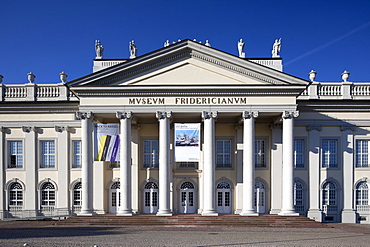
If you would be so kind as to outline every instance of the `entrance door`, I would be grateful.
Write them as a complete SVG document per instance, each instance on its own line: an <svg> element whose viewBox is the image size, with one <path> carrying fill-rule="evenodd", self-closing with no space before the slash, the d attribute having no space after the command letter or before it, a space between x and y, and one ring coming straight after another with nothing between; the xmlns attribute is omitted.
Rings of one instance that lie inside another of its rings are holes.
<svg viewBox="0 0 370 247"><path fill-rule="evenodd" d="M261 182L255 182L255 204L256 212L262 214L266 212L265 207L265 187L263 183Z"/></svg>
<svg viewBox="0 0 370 247"><path fill-rule="evenodd" d="M185 182L181 185L180 190L180 200L179 213L187 214L196 213L195 193L194 185L190 182Z"/></svg>
<svg viewBox="0 0 370 247"><path fill-rule="evenodd" d="M231 205L231 193L230 184L226 182L222 182L217 185L217 212L220 213L228 214L231 213L232 210Z"/></svg>
<svg viewBox="0 0 370 247"><path fill-rule="evenodd" d="M120 205L120 195L121 197L120 188L120 182L114 182L111 187L110 189L109 196L109 212L112 213L117 213L118 209L118 208Z"/></svg>
<svg viewBox="0 0 370 247"><path fill-rule="evenodd" d="M152 182L149 182L145 185L144 190L144 205L143 212L146 214L153 214L157 213L158 209L158 187L156 183Z"/></svg>

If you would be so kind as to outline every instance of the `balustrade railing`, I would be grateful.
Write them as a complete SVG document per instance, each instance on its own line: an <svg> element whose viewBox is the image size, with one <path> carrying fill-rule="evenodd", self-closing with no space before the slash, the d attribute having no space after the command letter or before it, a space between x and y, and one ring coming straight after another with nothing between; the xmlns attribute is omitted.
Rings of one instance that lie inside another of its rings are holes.
<svg viewBox="0 0 370 247"><path fill-rule="evenodd" d="M357 211L368 211L366 212L370 211L370 205L357 205L356 208Z"/></svg>
<svg viewBox="0 0 370 247"><path fill-rule="evenodd" d="M31 83L19 85L8 85L0 84L0 97L1 95L0 101L76 101L77 97L62 83L58 84L47 84L39 85Z"/></svg>

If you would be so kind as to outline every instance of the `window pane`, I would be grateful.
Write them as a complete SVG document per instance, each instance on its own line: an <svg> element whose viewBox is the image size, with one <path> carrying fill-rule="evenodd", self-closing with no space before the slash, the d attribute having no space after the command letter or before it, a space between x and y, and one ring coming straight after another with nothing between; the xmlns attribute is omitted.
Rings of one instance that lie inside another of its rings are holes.
<svg viewBox="0 0 370 247"><path fill-rule="evenodd" d="M54 141L42 141L41 144L41 164L41 168L54 168L55 166L55 145Z"/></svg>
<svg viewBox="0 0 370 247"><path fill-rule="evenodd" d="M73 141L73 160L72 167L75 168L80 168L82 163L82 156L81 141Z"/></svg>
<svg viewBox="0 0 370 247"><path fill-rule="evenodd" d="M9 144L9 153L8 168L22 168L23 166L23 142L21 141L10 141Z"/></svg>
<svg viewBox="0 0 370 247"><path fill-rule="evenodd" d="M216 166L219 167L231 167L231 140L216 140Z"/></svg>

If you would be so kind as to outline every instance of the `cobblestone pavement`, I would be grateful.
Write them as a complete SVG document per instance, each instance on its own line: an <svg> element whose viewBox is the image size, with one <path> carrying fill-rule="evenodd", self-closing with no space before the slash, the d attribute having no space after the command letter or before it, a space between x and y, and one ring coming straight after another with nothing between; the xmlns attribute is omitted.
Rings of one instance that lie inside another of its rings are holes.
<svg viewBox="0 0 370 247"><path fill-rule="evenodd" d="M95 245L100 247L111 246L370 246L370 225L342 224L330 224L325 228L285 228L263 227L163 227L135 226L125 227L103 226L57 226L50 222L35 221L17 222L8 222L0 221L0 246L13 247L22 246L26 243L30 246L36 247L43 246L82 246L91 247Z"/></svg>

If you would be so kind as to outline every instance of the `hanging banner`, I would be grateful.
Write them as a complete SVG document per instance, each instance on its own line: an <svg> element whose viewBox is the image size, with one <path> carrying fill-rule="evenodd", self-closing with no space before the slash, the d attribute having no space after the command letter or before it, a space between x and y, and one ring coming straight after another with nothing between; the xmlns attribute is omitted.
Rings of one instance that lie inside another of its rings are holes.
<svg viewBox="0 0 370 247"><path fill-rule="evenodd" d="M176 123L175 126L175 162L198 162L200 154L200 123Z"/></svg>
<svg viewBox="0 0 370 247"><path fill-rule="evenodd" d="M94 124L95 142L95 161L119 161L119 147L120 143L119 134L119 124L104 124L100 123L98 124Z"/></svg>

